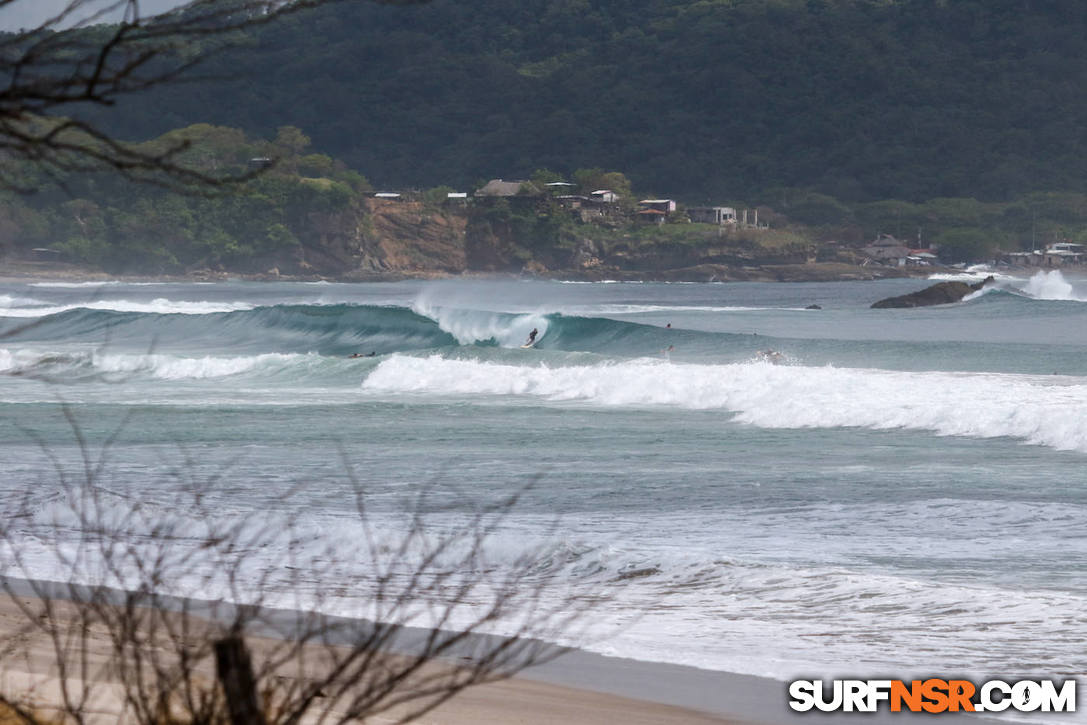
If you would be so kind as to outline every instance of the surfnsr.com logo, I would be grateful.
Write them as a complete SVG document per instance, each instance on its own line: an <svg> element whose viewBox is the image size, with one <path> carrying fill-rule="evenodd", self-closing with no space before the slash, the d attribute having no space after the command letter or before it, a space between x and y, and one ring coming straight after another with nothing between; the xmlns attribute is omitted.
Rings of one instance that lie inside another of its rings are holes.
<svg viewBox="0 0 1087 725"><path fill-rule="evenodd" d="M807 712L812 710L867 713L880 710L934 713L955 712L1000 712L1010 709L1021 712L1074 712L1076 708L1076 680L1023 680L1011 683L1000 680L993 680L978 684L965 680L947 680L931 678L924 680L833 680L827 683L820 680L795 680L788 685L789 705L794 711Z"/></svg>

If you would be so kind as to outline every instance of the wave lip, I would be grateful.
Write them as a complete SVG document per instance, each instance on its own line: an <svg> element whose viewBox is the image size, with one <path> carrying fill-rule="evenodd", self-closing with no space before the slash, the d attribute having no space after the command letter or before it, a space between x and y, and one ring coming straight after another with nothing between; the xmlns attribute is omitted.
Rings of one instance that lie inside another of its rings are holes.
<svg viewBox="0 0 1087 725"><path fill-rule="evenodd" d="M579 401L602 406L663 406L694 410L723 410L734 414L734 421L765 428L854 428L927 430L936 434L988 438L1006 437L1057 449L1087 452L1087 384L1077 378L981 373L905 372L827 367L779 366L763 362L717 365L681 365L649 360L587 366L550 367L545 365L526 367L497 363L395 355L381 362L362 383L365 392L463 396L529 396L552 401Z"/></svg>

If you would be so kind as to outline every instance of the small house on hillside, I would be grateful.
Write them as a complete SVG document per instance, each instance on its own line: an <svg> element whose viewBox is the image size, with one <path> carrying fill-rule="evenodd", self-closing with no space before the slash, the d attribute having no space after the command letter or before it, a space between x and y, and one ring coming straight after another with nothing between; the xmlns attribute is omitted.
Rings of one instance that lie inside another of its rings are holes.
<svg viewBox="0 0 1087 725"><path fill-rule="evenodd" d="M475 192L474 197L502 197L531 196L539 194L539 191L532 182L525 180L506 181L501 179L493 179Z"/></svg>
<svg viewBox="0 0 1087 725"><path fill-rule="evenodd" d="M395 192L377 192L373 194L373 197L377 199L392 200L402 200L402 194Z"/></svg>
<svg viewBox="0 0 1087 725"><path fill-rule="evenodd" d="M563 182L549 182L544 185L547 191L554 195L566 195L577 186L575 184L568 182Z"/></svg>
<svg viewBox="0 0 1087 725"><path fill-rule="evenodd" d="M737 222L737 214L735 209L731 207L690 207L687 210L690 221L694 223L717 224L715 225L734 224Z"/></svg>
<svg viewBox="0 0 1087 725"><path fill-rule="evenodd" d="M1036 250L1029 252L998 252L997 255L998 262L1009 265L1018 266L1041 266L1043 263L1043 252Z"/></svg>
<svg viewBox="0 0 1087 725"><path fill-rule="evenodd" d="M860 250L871 259L875 261L896 266L905 266L911 254L911 250L893 236L888 234L881 234L867 246Z"/></svg>
<svg viewBox="0 0 1087 725"><path fill-rule="evenodd" d="M1045 251L1043 257L1043 265L1051 267L1055 267L1079 264L1082 264L1087 256L1084 245L1080 244L1066 242L1051 244Z"/></svg>
<svg viewBox="0 0 1087 725"><path fill-rule="evenodd" d="M637 220L642 223L646 223L663 224L667 216L667 212L657 209L642 209L636 213Z"/></svg>
<svg viewBox="0 0 1087 725"><path fill-rule="evenodd" d="M669 199L647 199L639 202L639 205L644 209L660 211L666 214L676 210L676 201Z"/></svg>
<svg viewBox="0 0 1087 725"><path fill-rule="evenodd" d="M582 195L558 195L553 198L558 202L561 207L568 209L579 209L585 204L589 202L589 198Z"/></svg>
<svg viewBox="0 0 1087 725"><path fill-rule="evenodd" d="M599 203L614 203L618 201L618 194L611 190L603 189L592 191L589 196L591 201Z"/></svg>
<svg viewBox="0 0 1087 725"><path fill-rule="evenodd" d="M938 263L938 256L929 249L910 249L907 264L918 266L928 266Z"/></svg>

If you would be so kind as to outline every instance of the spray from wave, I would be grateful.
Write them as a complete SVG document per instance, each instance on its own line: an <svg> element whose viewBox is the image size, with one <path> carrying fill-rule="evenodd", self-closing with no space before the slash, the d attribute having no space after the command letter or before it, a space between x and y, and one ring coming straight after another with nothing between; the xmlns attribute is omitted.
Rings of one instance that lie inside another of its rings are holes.
<svg viewBox="0 0 1087 725"><path fill-rule="evenodd" d="M1059 270L1046 271L1042 270L1034 274L1022 289L1025 294L1038 299L1066 301L1087 301L1087 298L1077 295L1072 284L1068 282Z"/></svg>
<svg viewBox="0 0 1087 725"><path fill-rule="evenodd" d="M543 313L510 314L460 309L433 305L426 296L414 300L411 308L413 312L436 322L441 330L453 336L459 344L466 345L493 342L502 347L518 347L526 340L530 331L534 328L538 330L540 339L546 336L549 323L548 317Z"/></svg>

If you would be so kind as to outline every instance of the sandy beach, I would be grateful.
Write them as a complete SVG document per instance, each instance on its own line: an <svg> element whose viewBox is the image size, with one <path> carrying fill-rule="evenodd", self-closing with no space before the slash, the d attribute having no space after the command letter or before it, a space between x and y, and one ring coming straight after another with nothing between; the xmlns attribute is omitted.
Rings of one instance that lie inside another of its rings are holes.
<svg viewBox="0 0 1087 725"><path fill-rule="evenodd" d="M552 723L588 724L605 722L644 723L721 723L738 721L693 709L523 677L471 687L416 721L434 725L468 725L472 723L521 723L525 725L544 725ZM45 713L60 700L60 682L56 668L56 650L51 639L31 628L23 607L36 610L41 606L41 600L25 596L1 596L0 601L0 686L5 696L19 702L31 703ZM114 676L101 671L108 660L112 648L110 632L97 624L87 631L86 647L88 670L95 673L87 702L96 722L119 722L123 709L124 690ZM255 637L248 640L256 661L280 644L266 638ZM394 709L368 722L395 722L402 710ZM73 673L66 679L69 692L78 691L84 682ZM55 600L56 611L68 617L74 613L72 604ZM212 662L208 661L197 668L202 677L213 678Z"/></svg>
<svg viewBox="0 0 1087 725"><path fill-rule="evenodd" d="M611 657L574 649L549 662L522 671L512 678L467 688L448 701L414 721L428 725L473 725L483 723L515 723L519 725L591 725L617 722L638 725L664 725L724 723L735 725L769 725L810 721L810 715L788 709L785 683L768 678ZM25 595L26 583L11 580L15 596L0 595L0 692L17 702L33 704L48 714L50 705L61 701L54 644L39 631L29 631L25 610L39 608L42 600ZM124 689L113 675L99 675L87 690L91 723L128 722L122 718ZM110 656L111 637L104 627L93 626L86 630L87 670L99 672ZM280 639L255 635L246 639L256 667L284 643ZM865 723L884 725L927 721L927 715L880 712L864 714ZM269 612L261 631L285 627L298 613L282 610ZM824 725L846 725L857 720L848 713L820 713L818 719ZM407 711L402 706L368 718L365 722L392 723ZM993 722L975 715L944 714L941 720L952 724ZM210 659L197 667L197 679L214 679L214 664ZM57 612L69 617L74 611L70 603L57 599L51 601ZM73 675L66 681L70 692L78 692L82 682ZM453 663L441 661L431 667L449 667ZM194 631L208 623L198 618ZM424 632L413 630L406 641ZM197 603L193 611L200 611L206 604ZM309 660L320 661L319 653Z"/></svg>

